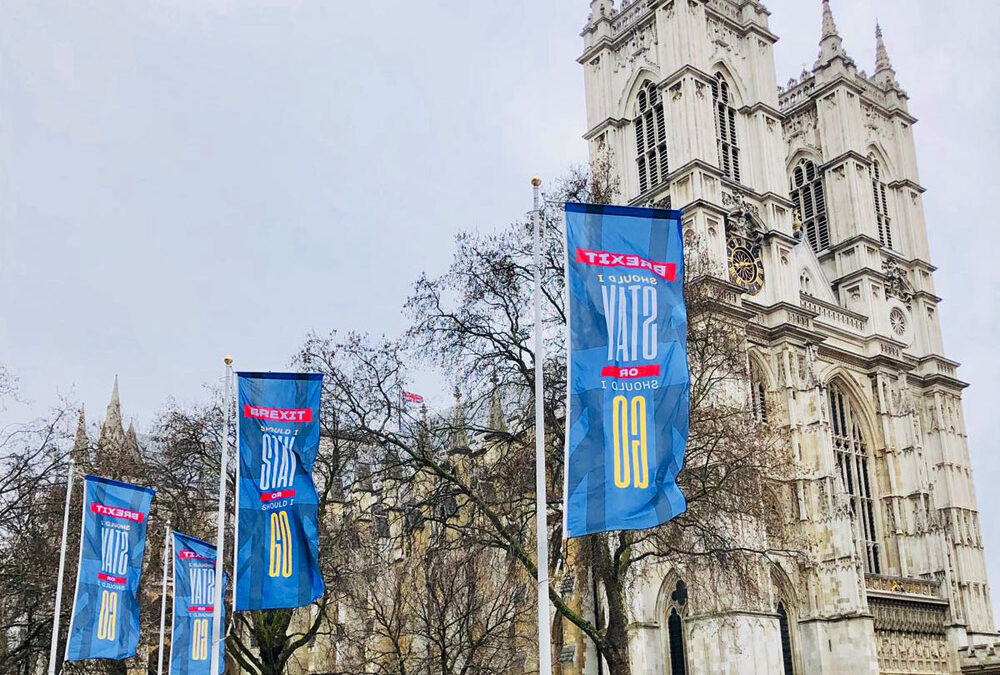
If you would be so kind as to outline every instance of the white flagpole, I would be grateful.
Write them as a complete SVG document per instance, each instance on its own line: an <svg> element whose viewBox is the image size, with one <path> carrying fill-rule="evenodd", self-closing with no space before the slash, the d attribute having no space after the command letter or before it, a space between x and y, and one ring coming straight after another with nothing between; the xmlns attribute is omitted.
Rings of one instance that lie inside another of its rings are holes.
<svg viewBox="0 0 1000 675"><path fill-rule="evenodd" d="M67 545L68 527L74 467L74 462L71 457L69 463L67 485L59 563L51 642L48 669L48 675L56 675L56 658L59 629L65 559Z"/></svg>
<svg viewBox="0 0 1000 675"><path fill-rule="evenodd" d="M543 375L544 353L541 298L542 292L541 213L540 188L542 181L536 176L531 182L533 187L534 253L534 351L535 407L536 473L536 521L539 656L539 675L551 675L551 643L549 619L549 598L546 475L545 469L544 388Z"/></svg>
<svg viewBox="0 0 1000 675"><path fill-rule="evenodd" d="M225 373L225 393L224 422L220 466L219 505L218 509L215 576L210 671L211 675L220 675L220 665L218 655L218 645L221 638L221 610L223 602L223 571L225 516L226 474L226 467L229 444L230 419L232 404L232 357L226 355L224 362L226 366Z"/></svg>
<svg viewBox="0 0 1000 675"><path fill-rule="evenodd" d="M157 675L163 675L163 662L166 612L167 582L168 564L169 554L171 546L171 527L169 521L166 525L163 558L163 571L161 591L161 609L158 660Z"/></svg>

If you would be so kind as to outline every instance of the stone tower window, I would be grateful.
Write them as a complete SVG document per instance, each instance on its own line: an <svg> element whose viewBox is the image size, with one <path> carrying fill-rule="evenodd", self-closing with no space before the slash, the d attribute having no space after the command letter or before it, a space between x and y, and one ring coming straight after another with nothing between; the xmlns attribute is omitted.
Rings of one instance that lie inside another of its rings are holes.
<svg viewBox="0 0 1000 675"><path fill-rule="evenodd" d="M758 422L765 423L768 421L768 414L766 396L767 389L766 385L766 381L759 366L751 358L750 366L751 409L753 416Z"/></svg>
<svg viewBox="0 0 1000 675"><path fill-rule="evenodd" d="M639 192L643 193L665 182L669 173L669 169L666 140L664 106L660 93L651 81L646 81L639 90L636 107L636 115L633 124L635 134L639 180Z"/></svg>
<svg viewBox="0 0 1000 675"><path fill-rule="evenodd" d="M838 468L844 489L849 499L851 513L857 541L862 552L865 573L881 574L880 547L875 515L875 498L872 487L873 468L868 443L864 436L859 422L855 404L836 382L829 385L829 399L832 439Z"/></svg>
<svg viewBox="0 0 1000 675"><path fill-rule="evenodd" d="M736 109L731 100L730 88L721 73L717 73L712 83L713 101L715 112L716 132L720 167L726 176L737 183L741 181L739 148L736 127Z"/></svg>
<svg viewBox="0 0 1000 675"><path fill-rule="evenodd" d="M791 179L791 199L797 205L807 239L814 252L818 252L828 247L830 243L829 229L826 211L824 185L822 176L813 162L803 158L794 170Z"/></svg>
<svg viewBox="0 0 1000 675"><path fill-rule="evenodd" d="M669 662L669 669L670 675L687 675L687 669L682 615L688 598L686 582L678 580L670 596L670 608L667 622Z"/></svg>
<svg viewBox="0 0 1000 675"><path fill-rule="evenodd" d="M783 666L783 675L794 675L793 657L790 631L788 615L783 602L779 602L777 608L782 652Z"/></svg>
<svg viewBox="0 0 1000 675"><path fill-rule="evenodd" d="M874 155L869 155L870 164L869 170L872 186L879 240L882 245L893 249L893 239L887 201L887 188L884 178L882 168L878 160Z"/></svg>

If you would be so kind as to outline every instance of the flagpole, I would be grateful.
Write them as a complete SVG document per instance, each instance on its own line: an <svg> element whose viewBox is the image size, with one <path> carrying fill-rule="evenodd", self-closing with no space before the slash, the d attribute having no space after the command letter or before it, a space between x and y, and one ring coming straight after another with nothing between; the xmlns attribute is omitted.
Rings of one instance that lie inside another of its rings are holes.
<svg viewBox="0 0 1000 675"><path fill-rule="evenodd" d="M549 619L549 598L547 523L547 506L545 460L544 395L543 371L544 365L544 353L541 296L542 292L541 215L540 177L534 177L531 182L533 187L534 289L534 352L535 408L536 474L536 522L539 657L539 675L551 675L551 643Z"/></svg>
<svg viewBox="0 0 1000 675"><path fill-rule="evenodd" d="M168 559L171 541L171 528L169 520L165 530L165 535L163 557L163 571L161 591L161 609L158 660L157 675L163 675L163 659L165 628L167 585Z"/></svg>
<svg viewBox="0 0 1000 675"><path fill-rule="evenodd" d="M63 581L67 543L68 527L74 468L75 464L72 457L69 462L67 485L59 563L51 642L48 669L48 675L56 675L56 658L61 608Z"/></svg>
<svg viewBox="0 0 1000 675"><path fill-rule="evenodd" d="M221 448L218 515L217 519L217 530L215 576L211 652L210 671L211 675L220 675L220 666L218 652L218 645L221 638L221 609L223 601L223 575L225 516L226 472L227 457L229 446L230 419L232 404L232 357L227 355L224 359L225 367L225 400L223 434Z"/></svg>

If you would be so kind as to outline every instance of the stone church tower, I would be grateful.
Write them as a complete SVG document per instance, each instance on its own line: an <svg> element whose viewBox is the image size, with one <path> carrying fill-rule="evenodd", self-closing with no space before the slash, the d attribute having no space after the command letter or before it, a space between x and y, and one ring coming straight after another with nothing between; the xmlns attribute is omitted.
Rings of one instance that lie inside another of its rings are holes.
<svg viewBox="0 0 1000 675"><path fill-rule="evenodd" d="M819 674L1000 672L981 532L963 419L958 364L944 357L912 129L913 118L878 27L875 72L868 76L847 54L828 0L814 0L822 30L816 64L783 87L777 86L768 10L757 0L633 0L618 6L611 0L593 0L582 36L590 156L609 157L620 181L619 202L683 209L686 241L695 241L733 291L731 302L746 314L752 346L747 386L759 415L787 430L796 470L788 525L808 541L808 563L777 562L762 572L770 595L764 606L713 607L711 588L693 570L673 567L642 578L632 606L633 671L647 673ZM596 657L583 644L560 657L562 673L599 673Z"/></svg>

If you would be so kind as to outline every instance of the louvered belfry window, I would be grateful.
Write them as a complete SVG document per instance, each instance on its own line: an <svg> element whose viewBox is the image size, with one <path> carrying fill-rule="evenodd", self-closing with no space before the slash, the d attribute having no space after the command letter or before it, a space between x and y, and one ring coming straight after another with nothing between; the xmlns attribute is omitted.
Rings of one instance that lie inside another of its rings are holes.
<svg viewBox="0 0 1000 675"><path fill-rule="evenodd" d="M871 163L869 169L871 180L879 240L882 245L893 249L893 240L887 200L887 187L884 181L882 166L874 155L870 155L869 159Z"/></svg>
<svg viewBox="0 0 1000 675"><path fill-rule="evenodd" d="M740 157L736 127L736 110L731 101L730 88L721 73L717 73L712 83L717 142L720 166L726 176L737 183L741 182Z"/></svg>
<svg viewBox="0 0 1000 675"><path fill-rule="evenodd" d="M794 170L791 179L791 199L797 205L805 234L811 248L816 252L828 248L830 243L829 227L827 218L823 177L813 162L808 160L801 160Z"/></svg>
<svg viewBox="0 0 1000 675"><path fill-rule="evenodd" d="M881 574L880 546L875 514L875 496L873 488L873 464L868 443L864 436L852 399L835 383L829 384L829 400L833 446L840 476L849 501L855 535L864 558L865 573Z"/></svg>
<svg viewBox="0 0 1000 675"><path fill-rule="evenodd" d="M648 190L658 186L665 182L669 173L669 168L666 141L665 114L661 95L652 81L646 81L639 90L636 110L637 114L633 123L636 143L640 193L644 193Z"/></svg>

